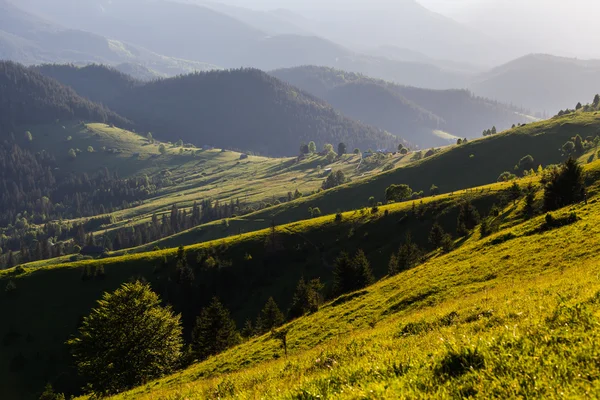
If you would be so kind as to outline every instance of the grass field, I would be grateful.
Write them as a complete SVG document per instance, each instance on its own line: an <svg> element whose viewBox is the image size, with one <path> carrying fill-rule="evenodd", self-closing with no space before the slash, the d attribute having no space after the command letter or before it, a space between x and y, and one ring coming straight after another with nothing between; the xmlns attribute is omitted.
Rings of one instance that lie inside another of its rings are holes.
<svg viewBox="0 0 600 400"><path fill-rule="evenodd" d="M279 343L268 334L250 341L179 373L116 397L120 399L247 399L266 398L299 399L481 398L597 398L600 394L600 355L597 344L600 339L600 263L596 257L600 247L600 206L596 184L591 202L564 209L556 214L578 213L578 223L543 233L534 233L544 222L543 216L514 225L484 239L475 233L457 250L447 255L437 254L418 268L381 281L365 290L338 298L314 314L288 324L288 357L284 355Z"/></svg>

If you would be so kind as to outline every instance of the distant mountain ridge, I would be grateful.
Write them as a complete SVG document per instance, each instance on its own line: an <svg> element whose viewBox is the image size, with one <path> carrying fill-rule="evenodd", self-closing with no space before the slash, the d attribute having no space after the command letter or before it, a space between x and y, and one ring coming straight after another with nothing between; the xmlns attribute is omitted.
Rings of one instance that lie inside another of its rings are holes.
<svg viewBox="0 0 600 400"><path fill-rule="evenodd" d="M438 146L449 141L436 135L436 131L443 131L455 136L472 138L481 136L482 131L495 125L500 130L510 127L514 124L528 122L532 119L519 113L520 110L482 98L476 97L466 90L430 90L398 85L358 74L323 67L306 66L296 68L276 70L270 73L275 76L316 96L322 98L347 115L364 122L387 130L404 138L409 142L423 146Z"/></svg>
<svg viewBox="0 0 600 400"><path fill-rule="evenodd" d="M23 10L17 6L21 3L12 3L5 0L0 0L0 59L7 59L29 65L43 63L75 63L79 64L98 63L113 65L125 63L140 64L152 69L160 76L175 75L181 73L218 68L205 63L166 57L132 44L113 39L108 39L100 35L77 29L70 29Z"/></svg>
<svg viewBox="0 0 600 400"><path fill-rule="evenodd" d="M119 72L99 66L80 68L66 65L60 66L40 66L38 70L74 88L78 93L91 99L105 104L133 121L137 130L141 132L151 132L158 138L175 142L180 139L200 146L205 145L272 155L298 155L300 144L315 141L320 148L326 143L336 145L343 141L351 149L358 147L365 150L369 148L394 148L400 140L380 129L352 120L336 111L327 103L263 72L255 69L227 70L193 74L144 83L134 80Z"/></svg>
<svg viewBox="0 0 600 400"><path fill-rule="evenodd" d="M472 90L481 95L504 102L509 102L551 115L568 106L572 108L579 102L590 101L600 86L600 60L583 60L540 54L530 54L495 68L479 77L471 86Z"/></svg>

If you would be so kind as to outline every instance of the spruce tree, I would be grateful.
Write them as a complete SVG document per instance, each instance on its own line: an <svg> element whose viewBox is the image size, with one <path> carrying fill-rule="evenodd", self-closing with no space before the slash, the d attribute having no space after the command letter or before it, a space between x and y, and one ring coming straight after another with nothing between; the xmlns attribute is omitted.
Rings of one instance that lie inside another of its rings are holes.
<svg viewBox="0 0 600 400"><path fill-rule="evenodd" d="M480 220L480 216L478 210L473 206L471 202L467 200L460 205L458 218L457 223L457 232L461 235L465 236L478 224Z"/></svg>
<svg viewBox="0 0 600 400"><path fill-rule="evenodd" d="M229 312L215 296L209 306L203 309L197 319L192 334L192 349L194 356L201 360L205 359L212 355L215 355L233 346L237 345L240 341L240 336L237 330L235 323L231 318Z"/></svg>
<svg viewBox="0 0 600 400"><path fill-rule="evenodd" d="M352 261L347 253L343 251L334 263L333 278L333 292L338 295L354 290L356 278L355 272Z"/></svg>
<svg viewBox="0 0 600 400"><path fill-rule="evenodd" d="M259 332L264 333L282 325L285 319L283 314L274 300L273 297L270 297L261 312L258 318L257 323L257 328Z"/></svg>
<svg viewBox="0 0 600 400"><path fill-rule="evenodd" d="M398 271L396 272L401 272L410 269L414 267L419 263L421 256L421 252L418 246L413 242L411 234L407 233L404 243L400 247L397 257L398 261Z"/></svg>
<svg viewBox="0 0 600 400"><path fill-rule="evenodd" d="M355 283L355 290L361 289L370 285L375 281L370 264L363 250L359 249L352 262L353 268L355 271L356 280Z"/></svg>
<svg viewBox="0 0 600 400"><path fill-rule="evenodd" d="M435 222L432 227L429 234L429 243L434 247L432 248L437 249L442 245L442 241L444 237L445 233L443 229L439 223Z"/></svg>
<svg viewBox="0 0 600 400"><path fill-rule="evenodd" d="M569 158L560 169L552 171L549 177L544 178L545 187L544 190L544 207L548 212L581 201L585 198L585 190L583 169L574 158Z"/></svg>
<svg viewBox="0 0 600 400"><path fill-rule="evenodd" d="M324 286L320 281L320 279L314 279L307 283L303 277L299 281L295 291L290 309L288 313L290 319L294 319L309 313L316 312L322 302L321 295Z"/></svg>

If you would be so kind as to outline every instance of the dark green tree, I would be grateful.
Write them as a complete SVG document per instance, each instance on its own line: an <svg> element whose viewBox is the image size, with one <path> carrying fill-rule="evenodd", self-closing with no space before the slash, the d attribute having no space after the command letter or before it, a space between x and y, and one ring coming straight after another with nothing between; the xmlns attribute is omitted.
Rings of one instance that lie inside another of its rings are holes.
<svg viewBox="0 0 600 400"><path fill-rule="evenodd" d="M404 184L397 185L393 184L388 187L385 192L386 200L389 201L401 202L410 198L413 192L411 188L408 185Z"/></svg>
<svg viewBox="0 0 600 400"><path fill-rule="evenodd" d="M182 331L179 315L174 315L170 308L161 306L159 297L145 284L136 282L124 284L113 293L106 293L89 316L85 317L79 331L78 336L68 341L75 359L76 366L92 392L101 395L112 394L135 387L173 371L181 356L182 340Z"/></svg>
<svg viewBox="0 0 600 400"><path fill-rule="evenodd" d="M375 280L372 272L371 266L363 250L359 249L356 254L352 261L353 267L355 271L356 281L356 290L366 287L372 284Z"/></svg>
<svg viewBox="0 0 600 400"><path fill-rule="evenodd" d="M293 297L291 306L288 314L290 319L294 319L310 313L316 312L319 308L323 300L321 293L324 287L320 280L321 279L314 279L308 282L302 277L298 283Z"/></svg>
<svg viewBox="0 0 600 400"><path fill-rule="evenodd" d="M443 238L444 240L445 233L441 225L437 222L435 222L432 227L429 234L429 242L432 246L434 249L438 249L442 244Z"/></svg>
<svg viewBox="0 0 600 400"><path fill-rule="evenodd" d="M396 256L397 262L397 266L394 271L394 268L389 268L390 275L394 275L400 272L413 268L419 264L422 255L421 251L417 245L413 242L411 233L407 233L404 242L400 247L397 255Z"/></svg>
<svg viewBox="0 0 600 400"><path fill-rule="evenodd" d="M544 187L544 206L545 210L550 211L555 210L574 203L581 201L585 198L585 189L583 169L574 158L569 158L560 168L553 170L543 179Z"/></svg>
<svg viewBox="0 0 600 400"><path fill-rule="evenodd" d="M339 156L341 156L347 153L347 147L345 143L342 142L338 144L338 150L337 152Z"/></svg>
<svg viewBox="0 0 600 400"><path fill-rule="evenodd" d="M576 135L573 139L575 147L575 152L578 154L582 154L585 150L582 137L580 135Z"/></svg>
<svg viewBox="0 0 600 400"><path fill-rule="evenodd" d="M218 298L215 297L209 305L201 311L200 315L197 319L192 334L192 350L195 357L202 360L222 352L227 349L240 343L240 336L237 330L235 322L231 319L229 311L222 305Z"/></svg>
<svg viewBox="0 0 600 400"><path fill-rule="evenodd" d="M536 189L532 183L530 182L527 187L525 191L526 194L525 199L525 204L524 211L525 215L529 218L533 217L535 214L535 199Z"/></svg>
<svg viewBox="0 0 600 400"><path fill-rule="evenodd" d="M513 182L508 191L508 194L511 201L512 201L515 206L517 201L522 195L522 190L520 186L519 186L517 182Z"/></svg>
<svg viewBox="0 0 600 400"><path fill-rule="evenodd" d="M264 333L282 325L285 319L283 314L274 300L273 297L270 297L261 312L257 320L257 328L260 333Z"/></svg>
<svg viewBox="0 0 600 400"><path fill-rule="evenodd" d="M333 276L333 291L335 295L340 295L351 291L355 289L356 276L352 261L347 253L343 251L334 263Z"/></svg>
<svg viewBox="0 0 600 400"><path fill-rule="evenodd" d="M465 236L472 230L473 230L480 220L480 216L478 211L469 200L462 202L459 208L459 213L457 221L457 231L460 235Z"/></svg>

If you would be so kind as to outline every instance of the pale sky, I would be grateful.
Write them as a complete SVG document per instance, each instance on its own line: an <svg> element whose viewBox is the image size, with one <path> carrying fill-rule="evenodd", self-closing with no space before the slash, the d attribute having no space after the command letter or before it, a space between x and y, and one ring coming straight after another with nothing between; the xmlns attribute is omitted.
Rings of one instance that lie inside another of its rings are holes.
<svg viewBox="0 0 600 400"><path fill-rule="evenodd" d="M482 32L523 52L543 52L582 58L600 58L600 0L416 0L421 4L431 10L452 18ZM213 0L246 8L263 9L285 8L315 17L320 12L336 10L355 10L386 7L401 9L402 2L407 0Z"/></svg>

